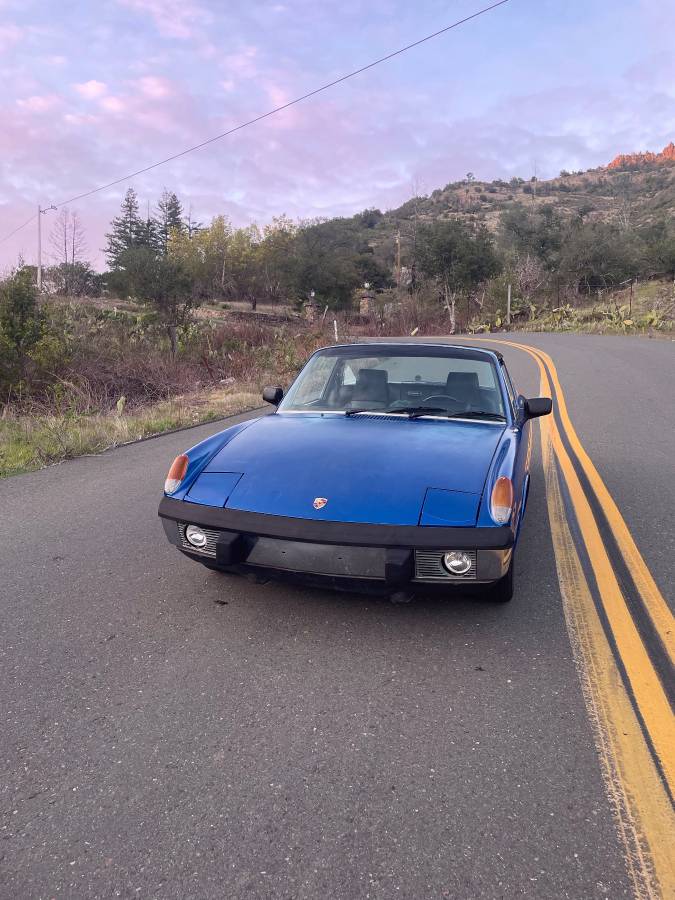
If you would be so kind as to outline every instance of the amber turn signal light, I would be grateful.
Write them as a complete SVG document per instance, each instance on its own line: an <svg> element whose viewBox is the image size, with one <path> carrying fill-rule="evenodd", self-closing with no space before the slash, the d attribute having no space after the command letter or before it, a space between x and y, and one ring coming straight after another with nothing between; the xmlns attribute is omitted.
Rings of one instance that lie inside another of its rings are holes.
<svg viewBox="0 0 675 900"><path fill-rule="evenodd" d="M491 498L491 514L494 521L499 524L504 524L508 523L511 517L513 505L513 487L511 479L505 476L501 476L496 481L493 488Z"/></svg>
<svg viewBox="0 0 675 900"><path fill-rule="evenodd" d="M186 454L182 454L176 457L169 470L164 486L165 493L170 494L176 491L185 477L189 463L189 459Z"/></svg>

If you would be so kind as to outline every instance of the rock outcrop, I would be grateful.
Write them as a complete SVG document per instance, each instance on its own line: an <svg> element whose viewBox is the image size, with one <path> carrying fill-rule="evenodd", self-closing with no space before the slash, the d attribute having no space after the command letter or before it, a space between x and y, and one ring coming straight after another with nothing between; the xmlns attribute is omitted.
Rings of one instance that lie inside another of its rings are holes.
<svg viewBox="0 0 675 900"><path fill-rule="evenodd" d="M605 167L610 170L612 169L633 168L654 164L671 164L675 163L675 144L671 141L660 153L646 152L641 152L629 154L620 154Z"/></svg>

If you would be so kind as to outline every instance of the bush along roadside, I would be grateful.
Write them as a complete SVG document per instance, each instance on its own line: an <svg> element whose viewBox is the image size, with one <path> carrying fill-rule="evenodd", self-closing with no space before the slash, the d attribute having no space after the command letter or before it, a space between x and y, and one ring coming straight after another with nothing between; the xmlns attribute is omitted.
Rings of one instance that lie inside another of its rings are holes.
<svg viewBox="0 0 675 900"><path fill-rule="evenodd" d="M186 323L176 330L176 342L173 348L165 327L151 311L122 311L85 304L39 302L29 276L20 270L1 284L0 303L0 477L22 472L159 433L204 422L260 406L260 387L269 381L288 382L309 353L325 340L301 324L279 326L247 321Z"/></svg>

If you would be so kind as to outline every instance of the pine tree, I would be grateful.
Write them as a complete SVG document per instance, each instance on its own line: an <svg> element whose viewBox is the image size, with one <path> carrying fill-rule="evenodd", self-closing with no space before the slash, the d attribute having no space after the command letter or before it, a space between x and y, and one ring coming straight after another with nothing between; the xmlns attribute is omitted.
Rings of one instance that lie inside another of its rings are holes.
<svg viewBox="0 0 675 900"><path fill-rule="evenodd" d="M139 207L138 198L134 189L129 187L121 204L120 215L114 218L111 223L111 232L106 234L108 243L105 252L111 269L119 268L121 255L126 251L141 244L142 240L143 224L139 214Z"/></svg>
<svg viewBox="0 0 675 900"><path fill-rule="evenodd" d="M145 220L141 222L139 233L141 246L150 250L154 253L158 253L160 249L160 243L157 223L150 215L150 207L148 201L147 208L147 214Z"/></svg>
<svg viewBox="0 0 675 900"><path fill-rule="evenodd" d="M204 227L202 222L195 221L192 217L192 205L190 204L187 217L184 222L185 229L190 240L202 231Z"/></svg>
<svg viewBox="0 0 675 900"><path fill-rule="evenodd" d="M168 250L169 239L173 231L181 232L185 229L182 206L176 194L165 189L162 193L157 205L157 213L155 217L155 223L160 251L166 256Z"/></svg>

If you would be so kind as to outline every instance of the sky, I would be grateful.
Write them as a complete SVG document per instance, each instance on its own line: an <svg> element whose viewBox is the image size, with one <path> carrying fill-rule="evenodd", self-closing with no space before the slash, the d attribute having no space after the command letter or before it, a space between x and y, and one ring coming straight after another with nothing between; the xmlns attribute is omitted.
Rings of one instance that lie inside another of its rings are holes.
<svg viewBox="0 0 675 900"><path fill-rule="evenodd" d="M281 213L296 218L352 214L367 207L390 208L474 172L477 178L552 177L564 168L574 170L604 165L620 152L659 150L675 137L675 4L656 0L510 0L505 5L299 105L172 163L72 204L85 228L89 260L99 269L104 267L105 232L129 184L151 210L163 188L174 189L195 219L205 222L225 213L235 225L263 224ZM58 204L210 137L480 9L490 0L416 0L340 0L98 0L0 0L0 240L32 215L39 205ZM36 222L0 244L0 272L15 264L20 254L29 263L36 262ZM49 236L55 213L43 215L43 262L49 263Z"/></svg>

